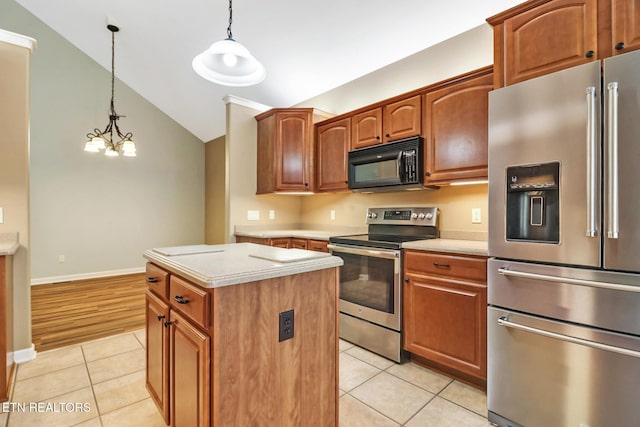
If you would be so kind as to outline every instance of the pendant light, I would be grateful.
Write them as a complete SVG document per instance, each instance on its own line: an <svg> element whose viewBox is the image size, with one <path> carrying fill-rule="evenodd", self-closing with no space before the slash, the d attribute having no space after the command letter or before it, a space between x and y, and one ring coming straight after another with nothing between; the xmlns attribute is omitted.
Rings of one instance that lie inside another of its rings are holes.
<svg viewBox="0 0 640 427"><path fill-rule="evenodd" d="M115 33L120 30L117 26L109 24L107 28L112 34L112 49L111 64L112 68L111 85L111 97L109 115L109 123L102 132L97 127L91 132L87 134L87 139L84 150L88 152L98 152L105 149L105 155L109 157L117 157L121 150L124 157L136 157L136 147L132 140L133 134L130 132L123 134L118 126L117 121L120 117L126 117L117 114L115 110L114 98L115 70L114 64L115 50Z"/></svg>
<svg viewBox="0 0 640 427"><path fill-rule="evenodd" d="M266 76L266 72L264 66L242 45L233 39L231 30L232 20L232 0L229 0L229 24L227 30L227 38L213 44L205 51L194 58L192 66L196 73L207 80L221 85L238 87L249 86L257 84L264 80Z"/></svg>

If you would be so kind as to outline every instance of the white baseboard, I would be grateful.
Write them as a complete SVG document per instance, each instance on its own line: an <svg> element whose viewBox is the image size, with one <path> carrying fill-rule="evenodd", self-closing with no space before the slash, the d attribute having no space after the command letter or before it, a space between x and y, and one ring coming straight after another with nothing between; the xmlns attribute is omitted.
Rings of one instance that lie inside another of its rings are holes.
<svg viewBox="0 0 640 427"><path fill-rule="evenodd" d="M33 343L30 348L19 350L13 351L13 358L14 362L18 364L28 362L35 359L37 352Z"/></svg>
<svg viewBox="0 0 640 427"><path fill-rule="evenodd" d="M115 276L139 273L145 272L145 267L134 268L117 270L98 272L68 275L39 278L31 278L31 285L40 285L74 281L77 280L81 280L98 278Z"/></svg>

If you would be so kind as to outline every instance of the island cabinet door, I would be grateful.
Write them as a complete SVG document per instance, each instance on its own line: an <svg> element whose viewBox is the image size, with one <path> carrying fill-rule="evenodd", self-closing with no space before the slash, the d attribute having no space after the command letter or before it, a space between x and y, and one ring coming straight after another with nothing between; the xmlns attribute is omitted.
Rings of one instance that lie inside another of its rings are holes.
<svg viewBox="0 0 640 427"><path fill-rule="evenodd" d="M165 324L169 318L169 308L167 304L154 295L151 291L146 290L146 364L147 368L146 373L146 387L150 395L158 407L166 423L169 423L169 386L168 382L169 340L169 331Z"/></svg>
<svg viewBox="0 0 640 427"><path fill-rule="evenodd" d="M170 371L171 393L171 407L170 412L171 426L198 427L210 426L210 339L172 309L170 316Z"/></svg>

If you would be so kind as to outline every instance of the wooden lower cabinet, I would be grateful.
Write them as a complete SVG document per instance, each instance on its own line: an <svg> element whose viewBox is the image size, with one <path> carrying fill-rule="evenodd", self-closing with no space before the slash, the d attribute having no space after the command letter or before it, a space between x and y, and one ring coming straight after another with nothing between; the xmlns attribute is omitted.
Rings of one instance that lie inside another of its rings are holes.
<svg viewBox="0 0 640 427"><path fill-rule="evenodd" d="M329 241L313 239L293 238L258 238L246 236L236 236L236 243L252 243L285 248L293 248L324 252L329 252L327 246Z"/></svg>
<svg viewBox="0 0 640 427"><path fill-rule="evenodd" d="M210 426L210 338L200 331L184 318L173 310L170 315L170 380L171 402L170 417L172 426Z"/></svg>
<svg viewBox="0 0 640 427"><path fill-rule="evenodd" d="M486 257L479 257L406 250L404 256L404 348L421 361L481 387L486 387L486 319L487 301L486 278Z"/></svg>
<svg viewBox="0 0 640 427"><path fill-rule="evenodd" d="M338 306L337 290L338 268L322 270L211 289L201 288L174 274L165 271L171 289L168 296L159 296L155 287L147 291L147 389L167 423L172 426L277 427L301 427L305 426L334 427L338 426L338 332L337 328ZM294 338L279 342L279 313L294 309ZM190 293L189 286L207 293L201 302L208 311L207 322L200 323L198 312L185 309L198 294ZM159 266L148 263L147 274L155 286ZM180 299L173 295L178 288L182 294Z"/></svg>

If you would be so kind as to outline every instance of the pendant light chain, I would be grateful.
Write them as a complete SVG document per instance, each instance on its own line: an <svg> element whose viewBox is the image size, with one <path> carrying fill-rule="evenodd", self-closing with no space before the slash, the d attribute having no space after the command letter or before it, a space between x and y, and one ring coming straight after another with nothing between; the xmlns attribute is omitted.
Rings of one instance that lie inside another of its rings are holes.
<svg viewBox="0 0 640 427"><path fill-rule="evenodd" d="M229 24L227 30L227 38L233 40L232 31L231 32L232 18L232 0L229 0Z"/></svg>

